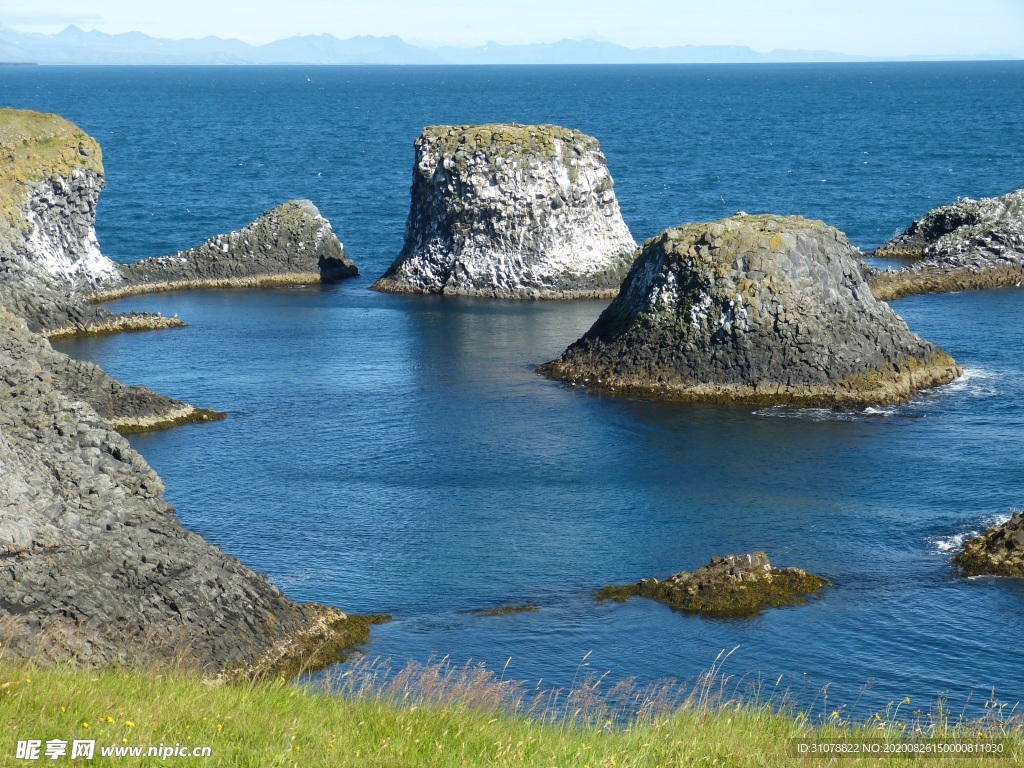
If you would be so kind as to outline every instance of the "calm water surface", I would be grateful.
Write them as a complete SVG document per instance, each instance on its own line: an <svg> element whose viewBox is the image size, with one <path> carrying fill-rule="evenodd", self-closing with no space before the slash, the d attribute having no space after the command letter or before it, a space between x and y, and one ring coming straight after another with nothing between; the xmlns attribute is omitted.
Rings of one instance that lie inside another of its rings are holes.
<svg viewBox="0 0 1024 768"><path fill-rule="evenodd" d="M103 142L108 177L97 226L104 252L122 261L172 251L236 227L289 197L310 197L329 218L364 275L337 286L138 297L111 307L176 312L191 324L185 329L65 343L70 354L95 360L116 377L231 414L227 421L131 438L161 475L184 523L270 577L293 598L394 614L395 622L375 629L367 653L401 661L449 654L457 663L472 658L522 680L567 687L586 653L590 671L641 680L695 677L723 650L739 646L725 667L737 682L776 677L808 703L829 683L829 709L858 700L862 715L908 695L925 708L945 693L958 712L968 697L1024 701L1024 585L1009 581L953 579L948 551L961 536L1007 516L1024 492L1024 344L1018 331L1024 295L1020 289L905 299L893 304L916 332L948 349L968 370L963 380L898 408L860 414L658 404L593 396L540 378L532 371L584 332L603 308L600 302L526 304L379 295L366 289L400 250L415 136L425 124L509 120L571 124L601 139L627 222L638 240L676 223L765 210L824 218L869 250L930 208L963 195L1000 194L1024 182L1024 66L1017 64L556 68L38 68L0 73L0 101L68 115ZM598 586L700 566L713 554L754 549L828 577L834 586L807 604L728 622L679 615L656 603L599 604L590 597ZM487 619L462 612L512 602L538 605L536 613Z"/></svg>

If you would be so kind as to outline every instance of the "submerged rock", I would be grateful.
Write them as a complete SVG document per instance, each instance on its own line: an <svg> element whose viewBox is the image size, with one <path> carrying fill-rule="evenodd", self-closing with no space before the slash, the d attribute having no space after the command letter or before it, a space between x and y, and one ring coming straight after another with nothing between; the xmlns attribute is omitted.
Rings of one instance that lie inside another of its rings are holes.
<svg viewBox="0 0 1024 768"><path fill-rule="evenodd" d="M411 205L402 252L373 288L394 293L440 293L515 299L613 297L633 258L635 244L621 216L606 163L597 140L578 131L550 125L497 124L493 125L427 127L416 141Z"/></svg>
<svg viewBox="0 0 1024 768"><path fill-rule="evenodd" d="M64 390L74 365L29 331L24 322L0 308L0 629L4 654L102 664L126 659L183 656L210 670L292 670L300 660L328 662L318 648L351 636L350 618L336 608L294 604L263 577L184 528L163 496L163 483L142 458L88 403Z"/></svg>
<svg viewBox="0 0 1024 768"><path fill-rule="evenodd" d="M92 301L103 301L136 294L195 288L253 287L335 281L359 274L356 265L347 257L329 222L309 200L293 200L271 209L242 229L212 238L200 246L169 256L150 258L120 267L119 277L109 281L106 288L91 295Z"/></svg>
<svg viewBox="0 0 1024 768"><path fill-rule="evenodd" d="M935 209L913 224L903 233L881 246L874 255L878 257L918 258L919 262L899 270L871 270L868 280L876 296L885 300L913 294L949 292L975 288L987 288L1019 284L1024 278L1024 188L1003 196L976 200L966 199Z"/></svg>
<svg viewBox="0 0 1024 768"><path fill-rule="evenodd" d="M640 596L661 601L678 610L687 612L728 616L755 614L767 607L778 607L802 601L805 596L815 592L828 583L825 579L796 568L773 569L766 554L762 550L751 553L712 558L710 564L691 572L683 571L660 581L652 577L631 585L605 587L598 592L598 599L624 600L632 596Z"/></svg>
<svg viewBox="0 0 1024 768"><path fill-rule="evenodd" d="M992 575L1024 578L1024 516L1019 512L1015 512L1007 522L993 527L980 536L966 542L961 552L952 561L962 576Z"/></svg>
<svg viewBox="0 0 1024 768"><path fill-rule="evenodd" d="M860 407L906 401L916 390L948 383L963 372L946 352L911 333L905 322L885 304L874 299L862 276L862 263L843 233L821 222L795 217L741 215L710 224L690 224L668 230L646 242L614 301L580 340L538 370L549 377L605 391L665 399L841 407Z"/></svg>

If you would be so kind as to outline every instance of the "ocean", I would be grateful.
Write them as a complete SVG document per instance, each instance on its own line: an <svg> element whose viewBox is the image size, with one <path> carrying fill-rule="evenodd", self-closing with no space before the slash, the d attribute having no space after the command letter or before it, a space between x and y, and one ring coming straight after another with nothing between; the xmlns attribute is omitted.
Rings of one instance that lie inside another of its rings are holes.
<svg viewBox="0 0 1024 768"><path fill-rule="evenodd" d="M588 394L539 377L532 369L557 355L595 320L604 302L514 302L382 295L368 290L401 249L416 135L427 124L508 121L561 124L595 135L603 146L626 223L638 242L682 222L719 219L740 210L821 217L868 252L938 204L1024 187L1024 63L533 67L38 67L0 69L0 104L64 114L102 142L107 178L96 227L103 252L122 263L176 251L241 226L287 198L309 197L329 219L363 274L337 285L249 291L200 291L130 298L110 307L178 313L189 328L64 342L58 348L98 363L119 379L230 414L227 420L130 438L159 473L183 523L272 579L292 598L393 615L364 649L370 658L478 663L533 686L565 688L586 674L638 681L692 681L724 651L727 692L782 691L818 716L833 709L857 719L911 696L915 708L980 713L986 701L1024 701L1019 639L1024 633L1024 584L1008 580L955 578L949 559L963 538L1009 516L1024 495L1024 341L1019 333L1024 291L1012 289L907 298L891 303L916 332L948 350L967 370L963 379L902 406L855 413L656 403ZM703 566L711 555L754 550L829 578L831 586L804 604L728 621L683 615L648 600L599 604L594 589ZM536 606L533 612L492 617L473 612L508 604Z"/></svg>

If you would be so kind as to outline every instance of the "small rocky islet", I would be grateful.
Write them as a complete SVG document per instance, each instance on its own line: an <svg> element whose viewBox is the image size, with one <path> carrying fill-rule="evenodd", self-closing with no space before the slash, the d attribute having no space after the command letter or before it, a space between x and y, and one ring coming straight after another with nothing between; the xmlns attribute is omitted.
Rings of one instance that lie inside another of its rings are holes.
<svg viewBox="0 0 1024 768"><path fill-rule="evenodd" d="M644 579L634 584L604 587L595 594L599 600L623 601L635 595L663 602L678 611L720 617L747 616L756 614L768 607L779 607L799 603L828 584L828 580L796 568L774 568L763 550L750 553L712 557L709 564L691 572L682 571L660 581L655 578Z"/></svg>
<svg viewBox="0 0 1024 768"><path fill-rule="evenodd" d="M920 293L939 293L1019 285L1024 278L1024 189L1019 189L1002 196L975 200L967 198L933 210L902 233L878 248L873 255L880 258L911 258L919 261L900 269L870 269L868 279L873 291L879 299L889 300Z"/></svg>
<svg viewBox="0 0 1024 768"><path fill-rule="evenodd" d="M743 214L709 224L691 224L669 229L644 243L617 296L586 334L555 360L537 369L548 377L602 391L660 399L852 408L905 402L918 390L952 382L963 371L944 350L917 337L891 308L875 299L863 278L863 261L842 233L822 222L802 218Z"/></svg>
<svg viewBox="0 0 1024 768"><path fill-rule="evenodd" d="M411 203L401 254L373 287L384 292L479 296L506 299L559 299L604 298L614 296L632 261L636 245L621 216L605 158L596 139L578 131L551 125L494 124L427 127L416 141Z"/></svg>
<svg viewBox="0 0 1024 768"><path fill-rule="evenodd" d="M992 527L979 536L966 542L953 560L953 564L961 576L967 577L987 575L1020 578L1024 578L1024 515L1020 512L1014 512L1006 522Z"/></svg>

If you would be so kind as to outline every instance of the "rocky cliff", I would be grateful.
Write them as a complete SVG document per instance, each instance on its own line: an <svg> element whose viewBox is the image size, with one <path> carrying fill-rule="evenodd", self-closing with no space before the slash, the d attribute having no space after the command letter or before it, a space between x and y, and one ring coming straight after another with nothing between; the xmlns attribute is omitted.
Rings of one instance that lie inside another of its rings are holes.
<svg viewBox="0 0 1024 768"><path fill-rule="evenodd" d="M99 254L92 225L103 173L97 144L60 117L0 109L0 293L0 640L5 654L103 663L126 659L175 656L193 660L207 670L243 675L284 674L334 661L343 648L367 635L369 620L323 606L295 604L261 576L181 527L164 498L161 480L113 427L129 432L221 417L146 389L120 384L94 365L56 352L40 334L99 332L153 326L165 319L148 315L113 315L82 300L99 286L125 280L118 268ZM334 259L325 229L308 230L318 260Z"/></svg>
<svg viewBox="0 0 1024 768"><path fill-rule="evenodd" d="M146 463L94 408L74 395L75 386L66 386L74 365L29 330L23 321L0 308L0 504L0 613L5 652L101 663L138 656L185 654L212 671L255 667L271 671L284 668L302 658L312 661L324 646L350 632L347 616L333 608L295 605L265 579L179 525L172 508L163 500L163 484ZM312 628L318 630L316 646L293 642ZM266 653L277 660L269 667L260 663Z"/></svg>
<svg viewBox="0 0 1024 768"><path fill-rule="evenodd" d="M898 270L872 270L868 278L875 295L885 300L921 293L935 293L1013 285L1024 281L1024 188L1000 197L975 200L967 199L934 210L910 226L905 232L881 246L874 254L879 257L918 258L919 262Z"/></svg>
<svg viewBox="0 0 1024 768"><path fill-rule="evenodd" d="M582 338L539 370L550 377L597 389L657 398L852 407L905 401L917 390L950 382L962 371L944 351L911 333L902 319L885 304L874 299L862 276L862 263L842 233L824 223L796 217L742 215L709 224L691 224L667 230L644 244L617 297Z"/></svg>
<svg viewBox="0 0 1024 768"><path fill-rule="evenodd" d="M269 210L244 228L225 235L219 235L196 247L174 255L147 259L120 267L118 273L105 281L104 288L91 294L91 301L102 301L136 294L194 288L252 287L333 281L359 274L356 265L347 257L329 222L309 200L293 200Z"/></svg>
<svg viewBox="0 0 1024 768"><path fill-rule="evenodd" d="M85 303L82 295L119 276L117 265L100 254L94 230L96 204L104 183L101 150L96 142L71 123L57 116L10 109L0 109L0 231L0 304L26 319L32 330L53 336L175 326L182 322L149 314L116 315Z"/></svg>
<svg viewBox="0 0 1024 768"><path fill-rule="evenodd" d="M399 293L443 293L515 299L613 297L631 262L636 246L622 219L614 193L612 179L597 140L578 131L547 125L529 126L502 124L496 125L427 127L416 141L411 204L402 251L383 277L372 286L378 290Z"/></svg>

